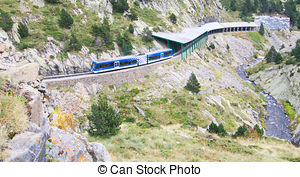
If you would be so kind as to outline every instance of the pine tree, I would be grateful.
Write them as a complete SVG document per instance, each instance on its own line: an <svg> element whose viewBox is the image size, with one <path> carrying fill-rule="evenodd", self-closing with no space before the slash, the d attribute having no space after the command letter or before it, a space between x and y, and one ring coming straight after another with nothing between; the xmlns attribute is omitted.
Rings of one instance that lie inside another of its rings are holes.
<svg viewBox="0 0 300 177"><path fill-rule="evenodd" d="M277 52L274 46L272 46L267 54L265 58L266 58L267 62L267 63L274 62L277 64L281 63L281 62L283 59L280 53Z"/></svg>
<svg viewBox="0 0 300 177"><path fill-rule="evenodd" d="M28 29L26 25L22 23L19 23L18 28L18 32L21 38L25 38L25 37L29 36L29 34Z"/></svg>
<svg viewBox="0 0 300 177"><path fill-rule="evenodd" d="M128 30L132 35L134 32L134 28L132 24L130 24Z"/></svg>
<svg viewBox="0 0 300 177"><path fill-rule="evenodd" d="M122 36L121 33L118 33L117 37L116 42L121 49L121 50L125 55L130 54L133 48L131 42L131 40L128 34L129 33L125 31Z"/></svg>
<svg viewBox="0 0 300 177"><path fill-rule="evenodd" d="M13 22L10 16L7 12L5 12L0 9L0 26L5 32L6 30L6 32L11 30L13 25Z"/></svg>
<svg viewBox="0 0 300 177"><path fill-rule="evenodd" d="M232 11L236 11L237 10L236 1L237 0L231 0L230 3L230 10Z"/></svg>
<svg viewBox="0 0 300 177"><path fill-rule="evenodd" d="M71 27L74 22L74 21L71 15L64 9L62 9L60 14L59 25L64 28L71 28Z"/></svg>
<svg viewBox="0 0 300 177"><path fill-rule="evenodd" d="M248 129L247 125L244 124L243 126L240 126L233 136L233 137L237 138L235 137L244 137L246 132Z"/></svg>
<svg viewBox="0 0 300 177"><path fill-rule="evenodd" d="M111 3L113 7L113 11L115 12L122 13L128 10L129 8L129 4L128 6L127 0L110 0Z"/></svg>
<svg viewBox="0 0 300 177"><path fill-rule="evenodd" d="M258 133L259 137L261 137L265 134L264 133L263 127L261 130L257 124L254 126L254 130Z"/></svg>
<svg viewBox="0 0 300 177"><path fill-rule="evenodd" d="M263 23L261 23L259 31L260 35L262 35L263 36L265 32Z"/></svg>
<svg viewBox="0 0 300 177"><path fill-rule="evenodd" d="M153 41L154 39L152 35L152 34L151 30L147 27L143 29L142 36L142 41L147 42L145 43L149 43Z"/></svg>
<svg viewBox="0 0 300 177"><path fill-rule="evenodd" d="M191 73L191 76L190 76L188 81L185 87L184 87L185 89L190 91L194 93L197 93L201 90L199 90L201 86L200 85L200 84L197 79L194 73Z"/></svg>
<svg viewBox="0 0 300 177"><path fill-rule="evenodd" d="M44 0L49 3L54 4L59 2L59 0Z"/></svg>
<svg viewBox="0 0 300 177"><path fill-rule="evenodd" d="M109 137L117 134L120 129L119 126L122 124L121 117L118 113L116 113L112 106L108 106L107 98L100 95L99 95L97 104L93 104L91 107L91 114L86 117L89 121L89 126L88 133L93 136L98 136Z"/></svg>
<svg viewBox="0 0 300 177"><path fill-rule="evenodd" d="M178 23L177 22L177 18L173 12L169 17L170 21L174 24Z"/></svg>
<svg viewBox="0 0 300 177"><path fill-rule="evenodd" d="M82 46L81 44L74 34L72 32L70 40L66 45L65 50L68 51L73 51L71 50L77 51L81 50Z"/></svg>

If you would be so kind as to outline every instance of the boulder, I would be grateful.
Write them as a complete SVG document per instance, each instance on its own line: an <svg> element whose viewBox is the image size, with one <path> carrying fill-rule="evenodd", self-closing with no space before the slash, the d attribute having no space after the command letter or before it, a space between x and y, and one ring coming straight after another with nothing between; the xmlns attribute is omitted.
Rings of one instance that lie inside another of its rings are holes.
<svg viewBox="0 0 300 177"><path fill-rule="evenodd" d="M93 143L89 143L90 149L91 149L91 153L93 153L93 157L95 157L94 161L101 162L111 162L112 160L108 152L105 147L102 144L94 142Z"/></svg>
<svg viewBox="0 0 300 177"><path fill-rule="evenodd" d="M49 139L47 143L46 153L49 160L67 162L82 162L103 161L101 162L111 161L110 156L106 149L102 144L96 143L88 143L87 139L80 135L75 133L62 130L55 127L51 127L49 133Z"/></svg>
<svg viewBox="0 0 300 177"><path fill-rule="evenodd" d="M296 147L300 147L300 130L299 132L295 134L293 138L291 139L291 143L295 145Z"/></svg>
<svg viewBox="0 0 300 177"><path fill-rule="evenodd" d="M35 63L28 63L18 67L12 67L7 70L8 71L0 72L0 75L10 77L8 78L13 78L15 82L20 82L20 81L24 82L28 82L37 80L38 78L39 64Z"/></svg>
<svg viewBox="0 0 300 177"><path fill-rule="evenodd" d="M47 132L48 122L43 114L42 99L42 95L38 90L31 87L32 86L24 85L22 89L19 92L20 95L24 96L27 100L27 107L30 114L30 122L34 123L43 129L45 129Z"/></svg>
<svg viewBox="0 0 300 177"><path fill-rule="evenodd" d="M46 161L45 156L45 147L47 136L46 137L46 132L41 132L37 133L33 132L26 132L17 135L9 142L8 146L10 151L10 156L4 161L17 162L42 162Z"/></svg>

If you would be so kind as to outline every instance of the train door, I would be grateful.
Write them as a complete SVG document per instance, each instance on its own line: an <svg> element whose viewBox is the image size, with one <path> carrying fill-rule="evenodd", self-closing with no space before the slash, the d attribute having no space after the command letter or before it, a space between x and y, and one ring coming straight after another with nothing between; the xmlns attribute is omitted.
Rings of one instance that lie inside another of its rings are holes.
<svg viewBox="0 0 300 177"><path fill-rule="evenodd" d="M164 57L164 53L161 53L161 59L165 58Z"/></svg>
<svg viewBox="0 0 300 177"><path fill-rule="evenodd" d="M119 61L115 61L114 66L116 68L120 67L119 66Z"/></svg>

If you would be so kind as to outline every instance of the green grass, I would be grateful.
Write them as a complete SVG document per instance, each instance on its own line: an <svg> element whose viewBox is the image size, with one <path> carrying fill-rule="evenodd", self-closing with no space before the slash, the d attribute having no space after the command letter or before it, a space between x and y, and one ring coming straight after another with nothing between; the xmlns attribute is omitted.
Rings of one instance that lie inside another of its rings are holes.
<svg viewBox="0 0 300 177"><path fill-rule="evenodd" d="M296 115L296 111L295 110L290 103L291 102L285 101L281 101L282 104L284 108L286 114L289 116L291 122L295 117Z"/></svg>
<svg viewBox="0 0 300 177"><path fill-rule="evenodd" d="M258 50L263 50L264 47L263 46L264 38L259 34L260 33L256 31L254 32L249 32L247 33L249 37L254 43L254 47Z"/></svg>

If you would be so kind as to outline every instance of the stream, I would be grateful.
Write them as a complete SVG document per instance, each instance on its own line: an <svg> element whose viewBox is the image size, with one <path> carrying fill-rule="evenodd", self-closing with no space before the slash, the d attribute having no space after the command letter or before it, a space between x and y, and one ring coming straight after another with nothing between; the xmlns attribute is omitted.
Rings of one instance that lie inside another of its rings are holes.
<svg viewBox="0 0 300 177"><path fill-rule="evenodd" d="M267 106L268 116L266 120L265 121L265 135L271 137L276 137L282 139L291 140L292 136L288 127L289 125L289 120L288 116L284 113L284 110L281 104L278 103L274 97L269 94L264 92L265 91L261 91L259 92L263 94L267 101ZM239 76L244 80L250 83L256 88L256 84L254 82L250 81L245 71L246 68L252 67L257 64L261 62L264 58L260 58L253 61L248 64L241 65L236 68L236 71Z"/></svg>

